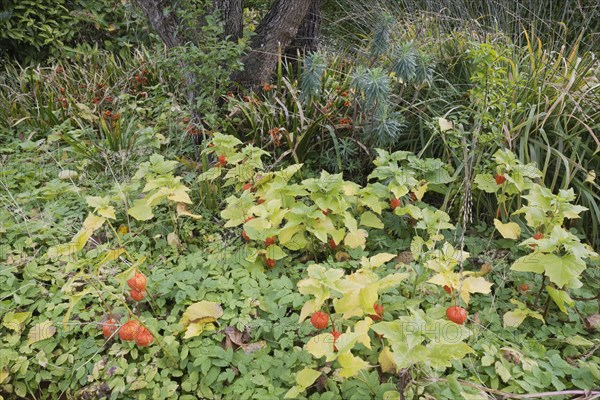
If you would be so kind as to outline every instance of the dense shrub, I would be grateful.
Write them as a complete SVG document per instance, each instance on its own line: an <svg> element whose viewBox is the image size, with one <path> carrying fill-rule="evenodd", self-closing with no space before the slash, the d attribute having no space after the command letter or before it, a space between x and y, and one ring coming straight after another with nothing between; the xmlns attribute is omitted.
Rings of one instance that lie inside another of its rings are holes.
<svg viewBox="0 0 600 400"><path fill-rule="evenodd" d="M99 1L81 0L59 0L53 1L21 0L0 0L0 61L13 59L25 64L41 62L51 56L55 57L76 53L79 45L99 46L124 55L134 44L147 43L150 39L144 26L145 22L137 16L129 2L124 3L118 0L103 0Z"/></svg>

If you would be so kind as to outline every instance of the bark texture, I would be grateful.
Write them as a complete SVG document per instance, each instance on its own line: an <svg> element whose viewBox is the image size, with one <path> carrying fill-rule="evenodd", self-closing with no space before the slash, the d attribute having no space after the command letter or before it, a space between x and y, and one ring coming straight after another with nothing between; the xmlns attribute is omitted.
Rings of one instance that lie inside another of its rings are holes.
<svg viewBox="0 0 600 400"><path fill-rule="evenodd" d="M243 14L244 0L215 0L214 7L220 11L222 20L224 25L225 36L230 38L230 40L235 41L241 37L243 33Z"/></svg>
<svg viewBox="0 0 600 400"><path fill-rule="evenodd" d="M311 7L317 0L277 0L258 26L251 42L251 52L243 59L244 69L241 73L236 73L233 79L244 87L254 87L267 82L277 62L279 51L284 51L293 40Z"/></svg>
<svg viewBox="0 0 600 400"><path fill-rule="evenodd" d="M162 0L135 0L136 3L148 20L151 27L157 33L168 48L172 48L182 44L181 40L177 37L177 29L179 25L179 21L173 10L169 14L165 14L165 9L170 6L170 1Z"/></svg>
<svg viewBox="0 0 600 400"><path fill-rule="evenodd" d="M318 47L318 39L320 35L321 19L321 9L326 0L317 0L314 1L297 32L293 40L286 51L286 55L292 58L312 52L316 51Z"/></svg>

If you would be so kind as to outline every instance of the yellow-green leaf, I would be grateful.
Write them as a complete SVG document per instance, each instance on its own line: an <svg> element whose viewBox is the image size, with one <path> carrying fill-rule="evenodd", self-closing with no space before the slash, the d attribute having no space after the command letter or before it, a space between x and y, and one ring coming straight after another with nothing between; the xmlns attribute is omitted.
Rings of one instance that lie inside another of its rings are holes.
<svg viewBox="0 0 600 400"><path fill-rule="evenodd" d="M32 327L29 332L28 337L28 343L31 344L47 339L51 337L56 333L56 329L53 325L52 321L48 320L37 324Z"/></svg>
<svg viewBox="0 0 600 400"><path fill-rule="evenodd" d="M548 285L546 289L549 295L562 312L566 314L568 313L565 304L571 307L574 307L574 302L566 291L556 289Z"/></svg>
<svg viewBox="0 0 600 400"><path fill-rule="evenodd" d="M314 336L308 342L305 347L306 351L307 351L316 358L320 358L326 355L330 355L334 352L334 348L333 337L330 333L325 333Z"/></svg>
<svg viewBox="0 0 600 400"><path fill-rule="evenodd" d="M266 252L266 257L271 259L278 260L285 258L288 255L277 245L271 245L267 247Z"/></svg>
<svg viewBox="0 0 600 400"><path fill-rule="evenodd" d="M504 326L507 327L516 327L520 326L527 316L527 313L522 310L518 310L506 312L503 317Z"/></svg>
<svg viewBox="0 0 600 400"><path fill-rule="evenodd" d="M81 103L77 102L75 105L79 110L79 114L78 112L79 117L80 117L87 120L91 122L93 122L98 119L98 118L86 104Z"/></svg>
<svg viewBox="0 0 600 400"><path fill-rule="evenodd" d="M511 267L511 270L523 272L528 272L543 273L545 269L545 260L546 256L550 256L550 258L557 257L552 254L545 255L541 255L537 253L533 253L528 255L521 257L515 261Z"/></svg>
<svg viewBox="0 0 600 400"><path fill-rule="evenodd" d="M144 221L152 219L154 215L151 208L145 199L138 199L134 201L133 206L128 210L128 214L138 221Z"/></svg>
<svg viewBox="0 0 600 400"><path fill-rule="evenodd" d="M509 222L505 224L498 220L499 219L494 219L494 225L496 228L505 239L513 239L517 240L520 236L521 232L519 225L513 222Z"/></svg>
<svg viewBox="0 0 600 400"><path fill-rule="evenodd" d="M355 317L359 317L364 314L360 306L360 300L357 292L350 291L346 292L342 298L337 298L333 299L333 304L336 312L343 314L343 319L349 319Z"/></svg>
<svg viewBox="0 0 600 400"><path fill-rule="evenodd" d="M338 360L342 368L339 374L340 377L345 378L355 376L360 370L367 369L370 365L365 361L353 355L349 352L347 352L339 355Z"/></svg>
<svg viewBox="0 0 600 400"><path fill-rule="evenodd" d="M404 280L411 275L408 273L397 273L388 275L378 281L379 291L382 292L390 288L398 285Z"/></svg>
<svg viewBox="0 0 600 400"><path fill-rule="evenodd" d="M206 301L200 301L189 306L184 313L180 321L181 325L185 326L193 322L211 322L215 321L223 315L223 310L219 304L214 302Z"/></svg>
<svg viewBox="0 0 600 400"><path fill-rule="evenodd" d="M191 204L192 202L188 194L187 193L190 189L188 188L184 185L181 184L171 190L167 197L169 200L180 203L184 203Z"/></svg>
<svg viewBox="0 0 600 400"><path fill-rule="evenodd" d="M586 267L586 263L572 254L568 254L561 257L551 254L546 254L543 258L545 273L548 278L559 287L563 287L575 278L578 278L581 273Z"/></svg>
<svg viewBox="0 0 600 400"><path fill-rule="evenodd" d="M434 343L429 345L428 349L430 352L429 360L432 367L437 368L444 368L452 366L452 361L464 358L465 354L474 353L474 350L466 344L461 342L462 343Z"/></svg>
<svg viewBox="0 0 600 400"><path fill-rule="evenodd" d="M10 329L18 333L20 333L24 327L26 322L31 316L31 312L14 312L12 311L5 314L2 321L2 325L9 329Z"/></svg>
<svg viewBox="0 0 600 400"><path fill-rule="evenodd" d="M124 247L120 247L116 249L110 249L106 252L105 256L99 263L99 265L103 265L111 261L113 261L119 258L119 256L125 252L125 248Z"/></svg>
<svg viewBox="0 0 600 400"><path fill-rule="evenodd" d="M316 306L314 298L305 302L301 310L299 319L298 323L300 323L304 321L308 315L312 314L320 308Z"/></svg>
<svg viewBox="0 0 600 400"><path fill-rule="evenodd" d="M596 172L593 170L589 170L586 175L585 182L588 183L594 183L596 178Z"/></svg>
<svg viewBox="0 0 600 400"><path fill-rule="evenodd" d="M146 380L142 379L138 379L138 380L133 381L129 388L130 391L140 390L144 388L148 385L148 382Z"/></svg>
<svg viewBox="0 0 600 400"><path fill-rule="evenodd" d="M395 390L388 390L390 391L386 391L383 395L382 400L401 400L401 393Z"/></svg>
<svg viewBox="0 0 600 400"><path fill-rule="evenodd" d="M357 334L357 342L363 344L366 348L371 349L371 345L369 333L370 327L373 323L373 321L369 316L364 319L357 322L354 327L354 333Z"/></svg>
<svg viewBox="0 0 600 400"><path fill-rule="evenodd" d="M295 399L299 397L301 395L302 391L300 387L296 385L295 385L291 387L289 391L285 394L284 399Z"/></svg>
<svg viewBox="0 0 600 400"><path fill-rule="evenodd" d="M170 232L167 236L167 243L169 246L177 248L181 246L181 242L176 232Z"/></svg>
<svg viewBox="0 0 600 400"><path fill-rule="evenodd" d="M85 220L83 224L83 229L94 231L98 229L103 225L106 220L104 217L97 216L91 213L90 213Z"/></svg>
<svg viewBox="0 0 600 400"><path fill-rule="evenodd" d="M93 231L88 229L81 229L73 238L70 243L54 246L48 249L47 255L51 258L53 258L72 254L83 249L83 248L93 233Z"/></svg>
<svg viewBox="0 0 600 400"><path fill-rule="evenodd" d="M544 322L543 316L539 313L528 309L523 305L520 307L513 311L510 311L504 314L503 318L504 326L507 327L517 327L521 325L525 318L530 317L535 318L543 322Z"/></svg>
<svg viewBox="0 0 600 400"><path fill-rule="evenodd" d="M296 377L296 381L299 386L303 388L303 390L307 388L312 385L321 374L321 372L313 369L308 368L304 368L303 370L297 373Z"/></svg>
<svg viewBox="0 0 600 400"><path fill-rule="evenodd" d="M200 219L203 217L200 215L194 214L189 211L187 205L184 203L177 203L177 207L176 208L178 217L179 216L186 216L190 217L194 219Z"/></svg>
<svg viewBox="0 0 600 400"><path fill-rule="evenodd" d="M198 336L205 331L212 331L216 329L213 324L209 322L204 321L202 322L196 322L190 323L187 327L183 339L187 339Z"/></svg>
<svg viewBox="0 0 600 400"><path fill-rule="evenodd" d="M377 268L396 257L396 255L388 253L381 253L371 257L368 260L365 256L361 261L361 265L366 268Z"/></svg>
<svg viewBox="0 0 600 400"><path fill-rule="evenodd" d="M364 248L366 244L366 238L368 234L365 230L361 229L357 229L349 231L344 240L345 245L346 245L350 248Z"/></svg>
<svg viewBox="0 0 600 400"><path fill-rule="evenodd" d="M386 345L380 353L378 359L382 372L387 373L397 373L397 366L393 358L392 352L390 350Z"/></svg>
<svg viewBox="0 0 600 400"><path fill-rule="evenodd" d="M378 218L376 214L370 211L365 211L361 216L359 225L375 228L378 229L383 229L384 225L382 221Z"/></svg>
<svg viewBox="0 0 600 400"><path fill-rule="evenodd" d="M491 287L493 284L482 277L468 277L463 280L461 289L460 296L467 305L469 302L471 293L477 293L486 294L490 293Z"/></svg>
<svg viewBox="0 0 600 400"><path fill-rule="evenodd" d="M367 286L361 289L359 293L359 298L361 307L364 312L368 314L374 312L373 305L377 302L378 296L378 284L374 283Z"/></svg>
<svg viewBox="0 0 600 400"><path fill-rule="evenodd" d="M421 201L428 188L429 183L427 182L425 182L425 183L413 189L412 192L415 196L417 200Z"/></svg>
<svg viewBox="0 0 600 400"><path fill-rule="evenodd" d="M583 337L579 335L574 335L576 336L569 336L566 338L566 342L574 346L588 347L592 347L595 343L591 341L586 339Z"/></svg>

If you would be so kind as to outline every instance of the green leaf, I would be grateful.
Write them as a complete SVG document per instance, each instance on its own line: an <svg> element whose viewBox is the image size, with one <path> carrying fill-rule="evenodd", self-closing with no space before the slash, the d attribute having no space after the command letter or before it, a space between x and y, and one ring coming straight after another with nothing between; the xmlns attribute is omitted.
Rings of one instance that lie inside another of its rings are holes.
<svg viewBox="0 0 600 400"><path fill-rule="evenodd" d="M430 351L430 365L435 368L451 367L453 360L460 360L470 353L475 353L471 347L464 343L433 343L428 346L428 350Z"/></svg>
<svg viewBox="0 0 600 400"><path fill-rule="evenodd" d="M152 219L154 215L151 208L145 199L136 199L132 207L128 210L128 214L134 218L139 221L146 221Z"/></svg>
<svg viewBox="0 0 600 400"><path fill-rule="evenodd" d="M271 245L266 248L266 257L271 259L278 260L285 258L287 255L284 250L280 247L276 245Z"/></svg>
<svg viewBox="0 0 600 400"><path fill-rule="evenodd" d="M384 226L383 222L379 219L375 213L369 211L365 211L361 216L359 225L378 229L382 229L385 227Z"/></svg>
<svg viewBox="0 0 600 400"><path fill-rule="evenodd" d="M201 182L204 181L212 181L220 177L222 170L221 168L220 168L215 167L211 168L207 171L201 174L197 179L197 180Z"/></svg>
<svg viewBox="0 0 600 400"><path fill-rule="evenodd" d="M378 296L378 284L374 283L367 286L361 289L359 293L359 299L361 307L363 312L367 313L373 312L373 305L377 302Z"/></svg>
<svg viewBox="0 0 600 400"><path fill-rule="evenodd" d="M355 376L361 370L366 369L370 367L369 363L365 361L360 358L353 355L349 352L346 352L339 355L338 360L342 368L339 374L340 377L345 378Z"/></svg>
<svg viewBox="0 0 600 400"><path fill-rule="evenodd" d="M556 289L548 285L546 289L549 295L562 312L566 314L568 313L565 304L571 307L574 307L574 302L566 291Z"/></svg>
<svg viewBox="0 0 600 400"><path fill-rule="evenodd" d="M595 345L595 343L582 337L583 336L576 335L574 336L567 336L566 341L568 343L574 346L583 347L591 347Z"/></svg>
<svg viewBox="0 0 600 400"><path fill-rule="evenodd" d="M494 366L495 366L495 370L498 375L502 380L505 383L511 380L512 376L511 372L506 368L502 362L498 361L497 361Z"/></svg>
<svg viewBox="0 0 600 400"><path fill-rule="evenodd" d="M579 277L580 274L585 270L586 266L585 262L577 258L571 254L560 257L552 254L547 254L544 258L545 273L548 278L559 287L563 287L574 279Z"/></svg>
<svg viewBox="0 0 600 400"><path fill-rule="evenodd" d="M535 318L543 322L545 322L541 314L532 310L528 309L525 304L515 299L511 299L511 303L517 305L517 309L508 312L504 314L503 319L505 327L513 327L515 328L521 325L525 318L530 317Z"/></svg>
<svg viewBox="0 0 600 400"><path fill-rule="evenodd" d="M551 258L556 256L550 254L546 255L537 253L533 253L522 257L516 260L511 267L511 270L523 272L528 272L543 273L545 269L545 257L548 256Z"/></svg>
<svg viewBox="0 0 600 400"><path fill-rule="evenodd" d="M321 374L321 372L308 368L304 368L303 370L297 373L296 378L296 383L305 390L307 388L312 385Z"/></svg>
<svg viewBox="0 0 600 400"><path fill-rule="evenodd" d="M474 182L478 189L488 193L495 193L502 187L496 183L494 178L491 174L485 173L487 174L479 174L475 177Z"/></svg>

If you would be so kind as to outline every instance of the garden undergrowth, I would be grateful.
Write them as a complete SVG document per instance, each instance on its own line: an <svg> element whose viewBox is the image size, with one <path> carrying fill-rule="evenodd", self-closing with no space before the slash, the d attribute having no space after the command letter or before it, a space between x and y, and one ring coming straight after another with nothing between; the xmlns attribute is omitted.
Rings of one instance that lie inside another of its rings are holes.
<svg viewBox="0 0 600 400"><path fill-rule="evenodd" d="M588 241L597 244L598 197L595 191L597 112L593 107L598 66L591 53L580 54L580 49L547 49L532 35L523 47L498 33L487 43L459 31L421 42L418 33L390 14L361 37L355 54L322 51L307 58L293 72L282 59L274 81L251 93L226 96L227 116L213 109L222 101L209 96L214 123L201 145L190 144L189 135L199 135L184 100L174 90L160 63L165 54L141 48L119 57L99 51L35 68L8 64L0 79L0 377L0 398L272 399L291 398L330 399L489 399L552 391L556 398L568 398L566 391L596 390L600 383L598 348L600 259Z"/></svg>

